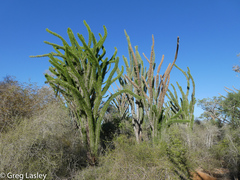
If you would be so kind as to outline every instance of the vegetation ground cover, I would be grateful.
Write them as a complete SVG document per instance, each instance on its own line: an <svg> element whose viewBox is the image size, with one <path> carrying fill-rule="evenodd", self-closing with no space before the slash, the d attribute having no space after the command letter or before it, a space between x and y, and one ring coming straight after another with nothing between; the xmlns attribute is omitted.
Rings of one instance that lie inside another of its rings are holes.
<svg viewBox="0 0 240 180"><path fill-rule="evenodd" d="M8 75L0 84L0 159L0 172L7 172L21 173L38 172L47 175L47 179L192 179L194 174L199 168L212 176L219 169L224 169L228 172L220 177L224 179L236 179L240 177L240 94L238 90L229 92L226 98L222 96L199 100L198 105L205 109L200 120L194 119L195 91L195 83L188 67L186 72L176 65L179 43L179 38L177 38L177 46L175 54L175 58L161 76L160 71L164 56L158 66L155 62L154 37L149 59L143 54L149 65L148 71L141 57L136 46L134 51L129 37L125 31L128 44L129 54L129 60L124 56L126 72L118 67L117 49L111 58L105 58L106 50L103 45L107 35L107 30L104 26L104 35L97 41L88 24L84 22L89 34L88 42L81 34L77 34L82 46L78 42L70 28L68 30L70 45L58 34L48 30L52 34L62 40L62 45L46 42L53 47L56 52L35 57L48 56L52 65L49 69L50 74L44 74L50 87L38 87L33 84L22 84ZM169 88L171 70L175 67L185 75L187 83L186 89L176 82L177 88L171 83L172 92ZM108 96L106 94L112 84L118 80L117 90ZM156 75L154 75L156 66Z"/></svg>

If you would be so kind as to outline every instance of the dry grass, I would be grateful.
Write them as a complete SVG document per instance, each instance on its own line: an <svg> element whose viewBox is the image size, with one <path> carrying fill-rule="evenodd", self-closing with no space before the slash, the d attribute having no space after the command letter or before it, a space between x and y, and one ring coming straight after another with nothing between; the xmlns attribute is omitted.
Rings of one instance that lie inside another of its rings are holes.
<svg viewBox="0 0 240 180"><path fill-rule="evenodd" d="M161 143L157 146L153 147L150 143L146 142L142 142L141 144L136 144L134 139L129 139L125 136L120 136L114 141L115 145L115 150L111 150L104 156L100 158L100 165L97 167L90 167L78 172L75 178L76 180L80 179L84 179L88 180L93 179L101 180L105 179L114 180L132 180L165 179L179 179L179 176L177 175L177 171L174 166L169 160L166 154L166 143Z"/></svg>
<svg viewBox="0 0 240 180"><path fill-rule="evenodd" d="M207 123L203 123L199 125L195 125L192 132L187 130L185 126L176 125L169 128L162 137L162 141L158 145L154 146L147 140L137 145L135 139L124 135L117 136L113 142L114 149L109 149L99 159L99 165L95 167L87 167L86 160L86 150L81 141L79 132L70 121L68 112L65 107L57 103L50 103L47 108L39 112L33 117L29 119L23 119L19 125L13 130L1 134L0 145L0 172L25 173L38 173L48 174L47 179L69 179L104 180L102 179L116 180L129 179L127 180L170 179L180 179L180 177L188 179L186 172L194 170L199 167L206 171L213 172L214 168L222 168L222 162L227 158L232 165L235 159L237 165L239 162L238 154L239 150L239 131L229 131L229 129L222 130L226 133L222 135L216 127ZM231 167L234 171L236 178L238 171ZM222 139L218 137L223 135Z"/></svg>

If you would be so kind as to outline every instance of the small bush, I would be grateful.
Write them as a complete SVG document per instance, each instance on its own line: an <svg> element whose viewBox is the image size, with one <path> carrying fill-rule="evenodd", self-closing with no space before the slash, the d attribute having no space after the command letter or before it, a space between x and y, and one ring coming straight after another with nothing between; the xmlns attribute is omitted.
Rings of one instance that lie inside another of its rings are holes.
<svg viewBox="0 0 240 180"><path fill-rule="evenodd" d="M233 129L230 124L229 126L225 126L223 130L224 131L224 135L222 139L223 140L218 141L220 142L214 146L213 147L211 150L212 154L218 161L222 162L222 166L229 169L229 172L232 179L240 179L240 133L239 129Z"/></svg>
<svg viewBox="0 0 240 180"><path fill-rule="evenodd" d="M180 177L184 179L190 179L190 171L191 173L190 163L187 155L188 153L188 148L186 144L185 145L184 140L180 133L178 129L180 127L176 126L173 126L173 127L169 129L169 132L167 142L167 155L170 162L174 165L175 173Z"/></svg>
<svg viewBox="0 0 240 180"><path fill-rule="evenodd" d="M172 144L172 147L168 147L173 155L169 157L175 156L177 162L180 161L188 164L187 167L189 167L193 170L199 167L204 168L202 169L210 170L216 167L220 166L220 164L216 158L211 154L211 147L218 143L219 137L219 129L215 126L205 122L200 122L202 123L194 124L192 131L187 125L180 124L176 125L172 125L165 134L164 140L168 142L167 144L170 145ZM178 153L178 151L181 151L181 154Z"/></svg>

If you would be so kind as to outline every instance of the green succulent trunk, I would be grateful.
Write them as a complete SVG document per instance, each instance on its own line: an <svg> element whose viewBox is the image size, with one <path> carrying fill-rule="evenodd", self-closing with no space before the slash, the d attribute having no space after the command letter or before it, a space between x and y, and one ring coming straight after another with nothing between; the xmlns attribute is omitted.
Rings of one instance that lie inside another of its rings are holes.
<svg viewBox="0 0 240 180"><path fill-rule="evenodd" d="M53 75L45 74L47 81L57 94L61 94L65 99L66 103L76 115L80 130L83 135L84 141L87 144L89 164L95 165L97 161L98 151L100 140L100 131L103 117L111 101L122 93L127 93L139 98L129 90L121 90L111 95L104 104L102 107L101 104L105 95L111 84L117 80L123 74L123 68L114 79L113 76L117 70L119 61L119 57L116 57L117 51L116 47L114 54L110 59L104 58L106 51L103 45L107 36L107 30L104 25L104 36L99 34L101 40L97 41L88 24L84 20L84 23L90 36L87 43L81 34L77 34L83 46L79 45L70 28L68 30L68 34L71 44L70 45L59 35L47 29L47 31L62 40L63 46L48 42L44 42L50 45L55 49L56 53L51 53L32 57L43 57L47 56L50 58L49 62L53 65L48 69ZM110 70L112 64L114 65L112 70ZM58 59L59 56L62 59ZM107 73L108 77L106 78Z"/></svg>
<svg viewBox="0 0 240 180"><path fill-rule="evenodd" d="M138 51L138 47L135 45L135 54L134 52L129 37L125 30L125 34L127 38L128 44L129 56L130 60L128 64L127 58L123 57L127 72L125 76L120 77L119 81L123 89L128 89L132 91L137 95L143 97L139 100L134 99L133 97L129 96L128 101L132 111L132 115L133 119L132 122L137 142L139 143L141 139L142 131L142 126L144 119L148 119L149 124L152 132L151 131L153 141L159 137L162 125L164 123L163 114L163 105L165 96L168 89L170 78L170 73L176 61L178 53L179 43L179 36L177 39L177 46L174 60L172 64L170 63L168 67L163 75L159 75L160 70L164 59L164 55L158 67L156 76L154 76L154 71L156 66L155 62L154 41L154 37L152 36L153 43L151 49L150 60L143 54L149 64L148 72L144 66L143 61Z"/></svg>

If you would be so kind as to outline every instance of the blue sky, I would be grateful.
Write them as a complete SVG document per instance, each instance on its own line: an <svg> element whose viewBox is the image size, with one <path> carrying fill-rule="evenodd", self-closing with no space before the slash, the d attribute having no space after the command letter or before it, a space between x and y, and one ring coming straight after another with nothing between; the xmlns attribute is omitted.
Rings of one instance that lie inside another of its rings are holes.
<svg viewBox="0 0 240 180"><path fill-rule="evenodd" d="M96 36L99 32L103 34L103 24L107 27L108 35L105 45L107 52L107 56L111 56L114 51L114 47L117 47L120 60L120 65L123 65L122 55L128 57L127 42L124 33L125 28L130 38L133 46L138 45L140 54L144 52L149 58L152 41L151 36L154 35L155 43L156 63L159 64L163 53L166 57L161 72L164 72L168 64L173 61L176 47L177 36L180 36L180 44L179 55L176 64L180 67L185 70L189 67L196 84L196 98L201 99L207 97L219 96L218 92L226 96L223 86L240 88L240 79L235 72L232 71L232 66L240 63L237 55L240 51L240 0L171 0L167 1L157 0L144 0L98 1L94 0L90 1L72 0L43 0L39 1L25 0L8 0L0 2L0 76L1 79L7 75L13 75L21 82L28 82L29 78L32 82L36 82L40 85L44 85L45 79L43 75L50 65L47 58L41 58L33 59L28 56L43 54L53 51L52 47L43 43L43 41L48 41L56 43L61 43L57 38L46 32L46 27L67 39L67 28L70 27L75 34L78 32L87 38L87 32L82 20L86 20L89 25ZM186 90L186 81L184 76L175 67L171 74L171 81L175 86L177 80ZM195 116L201 115L201 109L197 107L195 111ZM148 63L144 60L145 65L148 67Z"/></svg>

